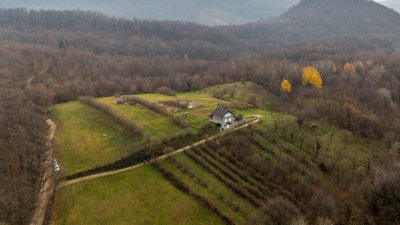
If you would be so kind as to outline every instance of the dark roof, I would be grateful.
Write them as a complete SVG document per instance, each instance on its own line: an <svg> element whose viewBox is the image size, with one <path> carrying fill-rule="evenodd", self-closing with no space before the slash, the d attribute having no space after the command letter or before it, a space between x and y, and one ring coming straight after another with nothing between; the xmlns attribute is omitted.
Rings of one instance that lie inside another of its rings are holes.
<svg viewBox="0 0 400 225"><path fill-rule="evenodd" d="M217 107L212 113L213 116L220 117L222 118L224 116L229 112L233 114L232 112L222 107Z"/></svg>

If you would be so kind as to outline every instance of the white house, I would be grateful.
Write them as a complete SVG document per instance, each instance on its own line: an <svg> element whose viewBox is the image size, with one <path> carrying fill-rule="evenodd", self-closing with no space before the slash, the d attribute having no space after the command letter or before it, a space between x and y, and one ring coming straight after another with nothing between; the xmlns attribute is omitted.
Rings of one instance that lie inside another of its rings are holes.
<svg viewBox="0 0 400 225"><path fill-rule="evenodd" d="M234 113L226 109L221 107L218 107L212 112L211 117L211 121L213 121L213 122L221 125L221 130L233 128L235 124L235 118Z"/></svg>

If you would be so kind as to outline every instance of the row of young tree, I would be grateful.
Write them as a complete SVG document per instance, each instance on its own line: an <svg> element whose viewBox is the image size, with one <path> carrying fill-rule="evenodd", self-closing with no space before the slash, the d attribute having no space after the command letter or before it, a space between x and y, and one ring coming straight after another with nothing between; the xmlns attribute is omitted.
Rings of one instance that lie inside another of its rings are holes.
<svg viewBox="0 0 400 225"><path fill-rule="evenodd" d="M396 224L400 220L398 197L397 193L399 189L398 165L400 153L400 145L394 145L389 151L381 150L370 154L368 159L350 163L335 162L335 168L330 171L325 171L321 166L321 161L314 157L314 148L318 148L318 145L299 147L299 140L291 142L289 132L282 137L287 122L282 121L278 129L259 126L229 135L216 142L209 143L213 148L215 152L223 152L224 157L237 165L243 164L242 171L254 170L249 174L261 182L267 181L274 195L264 203L262 207L248 217L248 223L256 225L267 224L280 224L284 225L305 224ZM357 165L370 169L358 178L356 170ZM339 154L340 149L330 150ZM275 145L280 151L272 151ZM260 149L267 154L258 154ZM320 141L320 145L326 146L327 144ZM306 128L306 132L310 132L310 128ZM312 163L307 159L313 158ZM344 151L351 150L345 147ZM261 179L256 178L261 175ZM254 144L257 148L252 147Z"/></svg>

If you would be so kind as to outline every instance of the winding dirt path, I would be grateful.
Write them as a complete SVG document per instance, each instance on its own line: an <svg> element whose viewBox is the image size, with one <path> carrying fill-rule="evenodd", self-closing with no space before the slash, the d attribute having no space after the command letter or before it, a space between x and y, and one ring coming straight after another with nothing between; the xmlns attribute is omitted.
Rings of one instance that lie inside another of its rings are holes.
<svg viewBox="0 0 400 225"><path fill-rule="evenodd" d="M51 199L54 193L55 188L55 184L53 167L52 163L53 159L53 141L56 129L56 124L52 120L48 119L46 121L49 127L48 139L46 145L48 150L44 154L44 159L42 165L45 169L40 185L41 185L38 196L38 199L36 203L35 210L32 217L30 225L43 225L47 209ZM48 70L49 66L48 62L46 60L44 68L36 75L41 76ZM30 89L32 81L36 76L30 76L27 82L26 89Z"/></svg>
<svg viewBox="0 0 400 225"><path fill-rule="evenodd" d="M41 184L42 184L41 188L39 192L38 200L36 204L36 208L31 221L30 225L41 225L43 224L47 208L52 197L55 189L54 188L55 184L53 167L52 163L53 159L53 141L56 129L55 123L51 120L47 118L46 122L49 126L48 140L46 144L48 149L44 157L43 165L45 169L45 173L42 180Z"/></svg>
<svg viewBox="0 0 400 225"><path fill-rule="evenodd" d="M225 135L232 132L245 128L249 126L257 123L261 121L262 116L258 115L254 115L254 119L247 123L238 127L228 130L224 131L212 136L189 145L167 154L158 157L149 161L150 162L144 163L140 163L133 166L121 169L105 172L100 173L79 178L63 182L57 185L56 190L60 189L67 186L85 181L90 180L101 177L104 177L120 173L138 168L145 166L145 165L153 163L157 161L163 160L174 155L190 150L195 147L205 143L207 141L209 141Z"/></svg>

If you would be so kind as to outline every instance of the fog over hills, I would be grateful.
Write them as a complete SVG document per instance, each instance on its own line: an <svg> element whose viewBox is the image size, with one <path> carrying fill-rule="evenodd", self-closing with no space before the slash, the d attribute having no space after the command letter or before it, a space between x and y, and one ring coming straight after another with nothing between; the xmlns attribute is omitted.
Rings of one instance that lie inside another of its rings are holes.
<svg viewBox="0 0 400 225"><path fill-rule="evenodd" d="M99 11L110 16L123 17L130 19L134 18L160 20L179 20L195 22L208 25L217 25L240 24L277 17L289 8L298 2L298 0L221 0L217 1L207 0L118 0L111 1L107 0L6 0L0 1L0 8L10 8L21 7L38 10L41 9L54 9L58 10L65 9L77 9Z"/></svg>
<svg viewBox="0 0 400 225"><path fill-rule="evenodd" d="M248 23L277 17L283 13L292 6L298 3L300 0L221 0L217 1L207 0L118 0L111 1L107 0L71 0L67 1L61 0L2 0L0 3L0 8L13 8L20 7L37 10L44 9L52 9L56 10L75 9L98 11L110 16L121 17L129 19L136 18L141 19L164 20L177 20L194 22L212 26L219 25L227 25ZM400 0L380 0L381 3L396 10L400 10Z"/></svg>

